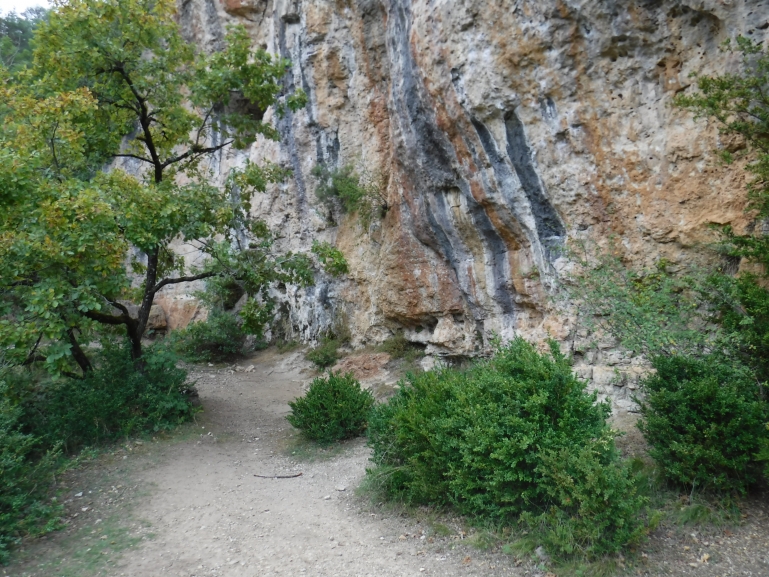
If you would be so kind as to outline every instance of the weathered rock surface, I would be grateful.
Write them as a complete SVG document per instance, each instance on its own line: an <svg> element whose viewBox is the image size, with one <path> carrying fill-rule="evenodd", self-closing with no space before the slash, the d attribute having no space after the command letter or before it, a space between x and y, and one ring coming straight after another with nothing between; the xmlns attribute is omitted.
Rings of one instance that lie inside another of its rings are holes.
<svg viewBox="0 0 769 577"><path fill-rule="evenodd" d="M246 24L255 43L292 60L293 67L286 87L302 87L311 99L308 108L277 121L282 142L257 142L246 154L231 152L217 161L220 175L247 158L268 158L293 170L293 178L256 200L254 211L280 233L280 248L303 251L317 238L337 243L352 267L348 280L321 279L317 287L286 292L284 311L289 331L308 341L333 324L339 310L347 314L355 345L382 340L398 328L436 355L471 355L485 348L491 334L541 339L550 334L570 347L577 337L571 319L556 315L549 299L568 263L561 249L583 239L603 246L612 235L632 263L650 263L661 256L681 264L704 253L696 247L712 239L711 223L747 226L742 167L718 165L712 150L734 144L722 141L715 126L670 106L673 96L691 85L690 74L727 71L737 60L718 51L719 43L740 33L761 41L769 28L769 4L762 0L646 0L186 0L179 5L184 32L206 49L216 49L228 24ZM315 199L312 169L318 162L338 167L349 162L386 176L389 211L366 231L354 216L332 213ZM628 389L609 383L615 369L630 366L630 361L603 349L579 355L585 375L601 381L600 388ZM172 328L175 315L167 310Z"/></svg>

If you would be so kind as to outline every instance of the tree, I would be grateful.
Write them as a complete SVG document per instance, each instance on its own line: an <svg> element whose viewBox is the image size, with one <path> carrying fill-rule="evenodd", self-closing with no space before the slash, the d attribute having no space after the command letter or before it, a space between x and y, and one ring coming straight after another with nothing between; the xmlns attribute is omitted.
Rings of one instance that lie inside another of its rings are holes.
<svg viewBox="0 0 769 577"><path fill-rule="evenodd" d="M40 7L35 7L27 10L20 15L12 12L0 18L0 60L3 66L14 72L21 70L29 64L32 57L31 42L35 28L46 16L47 10Z"/></svg>
<svg viewBox="0 0 769 577"><path fill-rule="evenodd" d="M249 164L229 174L224 188L213 186L207 160L227 147L245 148L259 135L275 140L280 136L264 116L272 106L277 116L305 105L304 93L283 94L282 79L290 62L251 48L247 33L240 27L229 30L223 51L203 55L180 35L172 0L73 0L59 4L36 30L33 66L13 80L3 71L0 113L4 119L0 157L0 288L3 292L0 326L0 345L11 363L45 362L50 370L74 375L72 361L85 373L91 365L81 345L100 326L124 327L134 359L142 357L142 341L155 295L167 285L226 275L241 278L251 298L245 316L256 331L270 309L267 288L274 281L306 284L312 281L311 261L304 255L274 255L268 227L248 216L252 194L287 176L278 166ZM180 238L199 247L209 258L203 268L190 270L183 258L170 249L171 242ZM130 315L126 300L140 301L138 315ZM131 287L132 273L142 276L142 286Z"/></svg>

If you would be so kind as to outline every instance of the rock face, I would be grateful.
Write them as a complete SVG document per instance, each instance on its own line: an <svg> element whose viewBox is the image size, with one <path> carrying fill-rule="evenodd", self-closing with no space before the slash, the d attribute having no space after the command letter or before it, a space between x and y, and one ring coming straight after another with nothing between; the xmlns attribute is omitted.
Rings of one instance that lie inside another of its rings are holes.
<svg viewBox="0 0 769 577"><path fill-rule="evenodd" d="M469 355L483 350L492 334L540 339L552 335L572 350L579 337L569 318L556 313L550 299L569 263L562 249L584 240L602 247L612 236L630 261L647 265L661 256L680 264L705 252L696 247L713 239L708 225L730 223L740 230L747 225L742 167L718 165L712 150L736 144L721 141L716 127L670 106L673 96L691 85L690 73L720 73L737 63L733 57L718 51L719 43L740 33L761 41L769 29L769 2L741 0L186 0L180 4L180 20L186 35L208 51L218 48L228 24L244 23L256 44L293 61L286 88L303 88L311 101L306 109L277 120L282 142L257 141L248 153L228 153L217 162L220 175L249 157L270 159L293 170L293 178L259 198L253 210L280 233L280 248L303 251L316 239L334 242L352 266L348 280L320 279L317 287L286 293L284 311L290 331L310 341L344 313L357 345L379 341L399 329L436 355ZM365 231L357 218L329 209L315 199L312 169L319 162L336 168L349 163L385 177L389 211ZM580 357L606 389L622 383L607 377L618 366L631 366L608 348Z"/></svg>

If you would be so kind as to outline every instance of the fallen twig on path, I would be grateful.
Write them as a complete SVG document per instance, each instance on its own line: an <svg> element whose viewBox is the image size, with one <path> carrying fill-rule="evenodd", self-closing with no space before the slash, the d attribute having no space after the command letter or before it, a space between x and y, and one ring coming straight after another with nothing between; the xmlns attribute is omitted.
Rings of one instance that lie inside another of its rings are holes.
<svg viewBox="0 0 769 577"><path fill-rule="evenodd" d="M303 472L299 472L299 473L291 475L260 475L256 474L253 476L261 478L280 479L296 478L297 477L302 476Z"/></svg>

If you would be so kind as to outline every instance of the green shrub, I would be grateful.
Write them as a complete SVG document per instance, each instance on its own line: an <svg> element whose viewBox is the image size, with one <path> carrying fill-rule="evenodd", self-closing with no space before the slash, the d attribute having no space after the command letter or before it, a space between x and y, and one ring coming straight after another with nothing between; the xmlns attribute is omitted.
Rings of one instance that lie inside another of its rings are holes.
<svg viewBox="0 0 769 577"><path fill-rule="evenodd" d="M205 321L191 323L186 328L173 332L170 337L174 350L189 362L224 362L237 357L243 353L243 349L247 335L234 316L225 312L213 310Z"/></svg>
<svg viewBox="0 0 769 577"><path fill-rule="evenodd" d="M7 560L8 548L24 536L43 534L57 527L61 507L48 495L62 450L70 454L85 446L144 432L168 429L189 419L193 414L185 372L176 367L176 357L157 345L146 349L141 366L132 361L127 350L107 341L99 354L94 356L94 369L82 379L56 378L19 367L6 371L0 380L0 563Z"/></svg>
<svg viewBox="0 0 769 577"><path fill-rule="evenodd" d="M370 411L374 403L373 395L367 390L361 389L360 384L351 373L345 374L331 372L325 377L319 377L314 380L305 396L289 403L292 413L286 418L292 425L300 430L309 439L323 443L328 443L358 436L366 430Z"/></svg>
<svg viewBox="0 0 769 577"><path fill-rule="evenodd" d="M340 341L332 336L322 336L319 345L312 349L305 355L307 359L314 363L318 367L322 369L334 365L339 358L338 349L340 345Z"/></svg>
<svg viewBox="0 0 769 577"><path fill-rule="evenodd" d="M209 308L227 311L233 309L246 292L241 281L236 280L230 276L216 276L206 280L206 290L196 294Z"/></svg>
<svg viewBox="0 0 769 577"><path fill-rule="evenodd" d="M351 164L332 169L320 163L313 168L312 173L319 180L316 189L316 197L330 208L337 199L344 213L358 213L364 227L368 228L372 221L384 217L389 208L386 196L387 179L381 173L371 173L365 170L358 170Z"/></svg>
<svg viewBox="0 0 769 577"><path fill-rule="evenodd" d="M650 454L660 467L667 478L675 483L702 490L734 491L743 492L760 478L760 462L757 454L768 438L766 426L769 414L753 372L732 360L713 355L701 358L675 356L654 358L652 363L657 372L643 381L645 396L641 403L642 419L639 426L650 446Z"/></svg>
<svg viewBox="0 0 769 577"><path fill-rule="evenodd" d="M390 402L375 407L369 423L369 441L377 468L368 474L377 478L386 495L414 504L452 505L463 513L495 522L510 523L521 521L543 532L544 541L554 554L592 557L613 552L640 537L644 530L638 514L646 499L638 495L630 470L621 462L614 444L614 434L606 423L609 405L596 403L595 395L586 394L584 383L573 376L568 361L552 343L550 355L541 354L520 338L499 349L493 359L477 362L465 371L446 368L409 376Z"/></svg>
<svg viewBox="0 0 769 577"><path fill-rule="evenodd" d="M349 273L349 266L342 252L327 242L320 242L314 240L310 251L316 254L324 270L334 277Z"/></svg>
<svg viewBox="0 0 769 577"><path fill-rule="evenodd" d="M61 444L67 453L71 453L82 447L144 432L169 429L191 418L193 411L189 398L186 372L176 367L176 357L161 347L150 347L142 358L142 368L137 368L126 349L108 343L95 362L95 368L82 379L43 380L31 389L13 391L20 400L21 418L25 430L40 438L45 446L52 447Z"/></svg>
<svg viewBox="0 0 769 577"><path fill-rule="evenodd" d="M5 383L0 382L0 565L8 561L8 547L18 541L22 536L40 534L54 529L57 525L61 507L47 498L47 494L53 479L58 448L54 448L44 451L40 440L32 435L21 432L21 410L10 402Z"/></svg>
<svg viewBox="0 0 769 577"><path fill-rule="evenodd" d="M423 348L407 340L402 332L397 332L391 337L387 339L378 346L379 350L388 354L394 359L405 359L409 362L416 360L418 357L423 356Z"/></svg>
<svg viewBox="0 0 769 577"><path fill-rule="evenodd" d="M757 456L757 460L764 463L764 474L767 479L769 479L769 421L766 425L766 434L765 438L761 442L761 447Z"/></svg>

